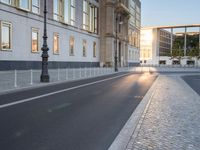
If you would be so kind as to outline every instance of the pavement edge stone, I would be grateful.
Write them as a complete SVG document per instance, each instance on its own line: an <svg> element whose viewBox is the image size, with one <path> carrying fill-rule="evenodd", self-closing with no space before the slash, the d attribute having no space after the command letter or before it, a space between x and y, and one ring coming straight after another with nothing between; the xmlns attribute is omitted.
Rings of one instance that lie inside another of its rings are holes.
<svg viewBox="0 0 200 150"><path fill-rule="evenodd" d="M135 131L140 126L138 126L143 119L142 118L147 110L152 98L154 94L156 89L156 84L157 86L160 77L158 76L157 78L142 100L135 110L134 111L131 116L122 129L115 139L111 145L108 150L126 150L129 146L132 143L129 143L133 135Z"/></svg>

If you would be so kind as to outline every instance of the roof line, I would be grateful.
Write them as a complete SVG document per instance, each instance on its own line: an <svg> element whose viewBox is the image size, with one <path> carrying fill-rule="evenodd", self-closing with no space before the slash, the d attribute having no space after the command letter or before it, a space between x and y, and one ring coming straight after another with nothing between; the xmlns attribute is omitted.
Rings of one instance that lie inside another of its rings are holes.
<svg viewBox="0 0 200 150"><path fill-rule="evenodd" d="M156 28L160 29L173 28L181 28L194 27L200 27L200 24L192 24L188 25L180 25L166 26L156 26L144 27L141 28Z"/></svg>

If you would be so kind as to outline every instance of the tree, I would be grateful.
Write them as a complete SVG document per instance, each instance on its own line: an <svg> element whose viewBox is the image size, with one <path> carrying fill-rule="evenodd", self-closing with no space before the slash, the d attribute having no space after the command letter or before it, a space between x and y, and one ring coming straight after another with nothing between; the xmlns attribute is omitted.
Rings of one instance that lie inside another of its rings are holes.
<svg viewBox="0 0 200 150"><path fill-rule="evenodd" d="M198 65L198 61L200 58L200 53L199 49L195 48L192 49L191 48L188 52L188 56L187 54L188 58L188 59L192 60L190 59L194 58L196 59L197 67Z"/></svg>
<svg viewBox="0 0 200 150"><path fill-rule="evenodd" d="M193 34L195 35L187 35L187 45L186 56L188 56L188 59L196 58L196 60L199 60L200 59L199 46L199 38L198 34ZM180 61L184 56L184 34L181 36L177 36L174 41L173 44L173 48L171 56L171 59L178 59Z"/></svg>
<svg viewBox="0 0 200 150"><path fill-rule="evenodd" d="M199 57L199 49L193 48L188 51L188 56L187 54L188 58L189 59L190 59L194 57L197 57L195 58Z"/></svg>
<svg viewBox="0 0 200 150"><path fill-rule="evenodd" d="M171 55L171 59L178 59L179 61L180 63L180 61L183 57L184 55L184 51L181 49L173 49Z"/></svg>

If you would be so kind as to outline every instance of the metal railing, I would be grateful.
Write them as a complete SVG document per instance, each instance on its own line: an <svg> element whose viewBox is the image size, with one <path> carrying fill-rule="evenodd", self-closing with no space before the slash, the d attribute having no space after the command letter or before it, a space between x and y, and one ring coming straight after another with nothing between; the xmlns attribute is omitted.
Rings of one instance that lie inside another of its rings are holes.
<svg viewBox="0 0 200 150"><path fill-rule="evenodd" d="M41 70L34 70L30 69L32 70L20 70L4 71L0 71L0 92L11 89L18 88L26 87L34 85L41 84L40 81ZM58 68L59 69L49 69L50 81L51 82L57 82L70 81L83 79L95 77L112 74L115 73L113 68L66 68L62 69ZM172 72L199 72L200 74L200 68L195 67L191 67L181 66L183 67L177 66L178 67L172 66L141 66L137 67L130 67L119 68L119 72L130 71L136 73L144 73L146 72L151 73Z"/></svg>
<svg viewBox="0 0 200 150"><path fill-rule="evenodd" d="M40 81L41 70L36 70L30 69L32 70L18 70L4 71L0 71L0 92L3 91L15 88L18 88L30 86L38 84L41 84ZM83 79L101 76L115 73L113 68L65 68L63 69L59 68L57 69L49 69L50 81L51 82L57 82L78 80ZM126 71L129 69L125 68L121 68L120 71Z"/></svg>

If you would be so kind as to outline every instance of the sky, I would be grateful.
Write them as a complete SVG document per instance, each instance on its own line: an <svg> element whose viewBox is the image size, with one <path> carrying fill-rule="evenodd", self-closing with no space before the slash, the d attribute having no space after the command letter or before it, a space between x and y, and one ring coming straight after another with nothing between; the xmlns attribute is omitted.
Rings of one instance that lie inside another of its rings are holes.
<svg viewBox="0 0 200 150"><path fill-rule="evenodd" d="M141 4L142 18L142 27L151 26L161 26L174 25L193 24L200 24L200 0L141 0Z"/></svg>

